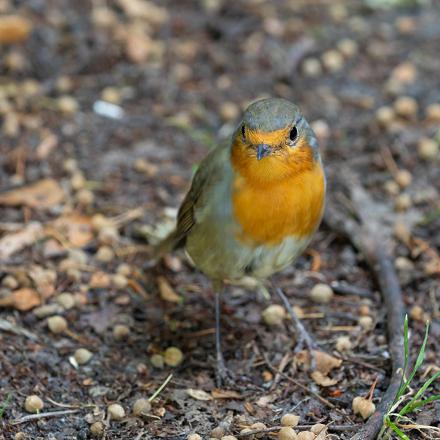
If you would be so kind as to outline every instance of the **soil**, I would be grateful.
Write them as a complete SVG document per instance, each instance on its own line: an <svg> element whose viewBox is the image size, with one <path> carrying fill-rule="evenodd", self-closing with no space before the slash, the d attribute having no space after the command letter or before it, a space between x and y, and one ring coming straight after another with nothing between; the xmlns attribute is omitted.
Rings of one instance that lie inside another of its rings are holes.
<svg viewBox="0 0 440 440"><path fill-rule="evenodd" d="M370 268L349 242L323 224L306 253L292 266L273 278L303 315L303 322L322 350L343 361L327 375L332 385L320 386L294 352L295 334L287 318L280 326L266 326L261 316L267 305L280 302L250 288L230 286L222 301L222 328L225 360L235 376L234 385L217 389L215 381L214 301L208 280L188 263L183 253L178 252L153 269L145 268L150 248L142 238L147 231L153 240L168 228L187 189L195 166L212 146L228 140L247 104L262 96L281 96L297 103L317 133L329 177L328 192L333 193L332 176L346 169L354 172L385 213L384 222L410 317L410 358L413 363L423 339L426 319L432 321L425 359L412 387L419 389L425 376L440 369L440 311L439 119L432 104L440 105L440 7L436 2L400 1L297 1L218 0L145 2L141 0L77 1L0 1L1 12L28 18L33 32L16 43L0 45L0 115L2 122L0 153L0 256L5 237L14 235L34 221L41 232L0 261L0 305L18 289L32 289L22 305L15 303L0 308L0 439L90 439L92 422L103 421L105 430L97 439L186 439L191 432L207 438L218 425L234 436L257 421L276 428L283 413L299 414L302 430L318 422L328 426L329 438L349 439L364 422L351 408L355 396L367 397L375 382L372 399L377 405L387 386L391 369L386 331L387 315ZM440 405L434 402L410 417L413 421L433 428L409 431L410 438L436 438L440 424ZM24 399L33 393L42 398L46 412L74 409L78 412L13 423L25 416ZM336 293L328 304L314 303L309 294L316 283L346 283L352 294ZM178 366L154 367L150 359L170 347L178 347L185 357ZM151 413L135 418L131 409L135 399L151 397L172 373L172 379L152 402ZM57 186L33 201L22 198L29 184L49 178ZM46 320L51 313L64 316L69 330L57 335L50 331ZM106 238L95 215L113 219L119 234ZM121 421L109 420L106 408L113 402L123 406L127 415ZM77 348L87 348L93 355L88 363L79 366L72 357ZM1 195L24 187L15 203L2 201ZM107 243L113 251L105 262L96 252ZM351 349L336 351L341 336L349 336ZM58 305L63 292L71 293L72 307ZM381 123L378 108L390 108L392 116ZM372 316L372 327L359 325L360 315ZM115 325L128 326L128 335L115 335ZM59 190L61 195L55 203L47 199ZM410 242L402 237L402 229L412 236ZM438 380L429 391L439 394ZM40 307L53 304L47 315ZM53 222L63 216L63 228ZM274 430L262 438L277 438Z"/></svg>

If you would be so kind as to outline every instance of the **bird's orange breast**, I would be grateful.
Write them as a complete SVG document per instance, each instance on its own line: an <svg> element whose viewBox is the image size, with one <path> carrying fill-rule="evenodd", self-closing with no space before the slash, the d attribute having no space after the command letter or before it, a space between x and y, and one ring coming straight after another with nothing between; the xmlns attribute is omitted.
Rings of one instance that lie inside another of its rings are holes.
<svg viewBox="0 0 440 440"><path fill-rule="evenodd" d="M278 158L265 158L260 162L252 164L242 162L239 157L232 156L232 163L237 172L234 178L232 200L234 217L241 227L238 239L248 244L259 245L278 245L285 237L292 236L301 238L310 236L317 228L321 220L323 212L325 195L325 178L321 164L313 159L306 151L302 161L296 160L291 173L285 172L285 161L280 162ZM262 175L255 168L262 165L268 169L261 169ZM276 178L282 174L283 178Z"/></svg>

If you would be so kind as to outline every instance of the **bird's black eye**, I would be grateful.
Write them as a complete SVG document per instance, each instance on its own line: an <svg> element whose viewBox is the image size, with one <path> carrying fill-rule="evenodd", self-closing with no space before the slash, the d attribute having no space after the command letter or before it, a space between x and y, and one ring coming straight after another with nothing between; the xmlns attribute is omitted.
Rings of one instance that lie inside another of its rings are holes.
<svg viewBox="0 0 440 440"><path fill-rule="evenodd" d="M244 140L245 140L246 134L246 130L244 125L242 125L241 130L242 135L243 139Z"/></svg>
<svg viewBox="0 0 440 440"><path fill-rule="evenodd" d="M295 141L297 139L298 133L297 128L294 126L291 130L289 136L289 137L291 141Z"/></svg>

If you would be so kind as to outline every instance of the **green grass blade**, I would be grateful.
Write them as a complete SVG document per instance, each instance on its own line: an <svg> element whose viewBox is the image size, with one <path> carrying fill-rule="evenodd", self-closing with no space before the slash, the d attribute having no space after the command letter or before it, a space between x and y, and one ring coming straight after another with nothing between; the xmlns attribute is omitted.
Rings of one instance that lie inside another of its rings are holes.
<svg viewBox="0 0 440 440"><path fill-rule="evenodd" d="M405 414L413 411L430 403L440 400L440 395L435 395L422 400L417 402L413 404L409 410L407 410ZM403 416L404 414L402 411L399 414Z"/></svg>
<svg viewBox="0 0 440 440"><path fill-rule="evenodd" d="M424 360L425 354L425 350L428 338L429 330L429 326L430 328L429 322L427 322L426 327L424 338L423 342L418 354L413 370L412 370L410 375L404 384L402 392L407 388L412 381L416 373L422 364ZM405 346L405 356L407 353L407 349ZM399 396L400 397L401 393Z"/></svg>
<svg viewBox="0 0 440 440"><path fill-rule="evenodd" d="M12 393L11 393L9 394L8 394L0 407L0 419L3 417L4 413L6 410L9 404L9 402L12 396Z"/></svg>
<svg viewBox="0 0 440 440"><path fill-rule="evenodd" d="M386 420L387 425L394 431L401 440L410 440L408 436L405 435L403 431L398 428L388 417Z"/></svg>

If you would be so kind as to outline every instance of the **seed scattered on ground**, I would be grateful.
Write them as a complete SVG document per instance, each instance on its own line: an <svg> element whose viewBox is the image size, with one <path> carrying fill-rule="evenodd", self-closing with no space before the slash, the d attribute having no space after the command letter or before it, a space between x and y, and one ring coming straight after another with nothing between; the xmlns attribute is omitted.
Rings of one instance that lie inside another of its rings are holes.
<svg viewBox="0 0 440 440"><path fill-rule="evenodd" d="M291 413L287 413L283 415L281 419L281 425L284 427L294 427L298 425L300 418L299 416Z"/></svg>
<svg viewBox="0 0 440 440"><path fill-rule="evenodd" d="M310 294L311 300L317 303L319 303L326 304L330 302L333 297L334 293L332 289L329 285L321 283L318 283L311 289Z"/></svg>
<svg viewBox="0 0 440 440"><path fill-rule="evenodd" d="M225 432L224 428L220 427L222 426L216 426L211 432L211 437L218 439L220 439L224 436Z"/></svg>
<svg viewBox="0 0 440 440"><path fill-rule="evenodd" d="M6 275L2 280L1 284L5 287L12 290L16 289L19 285L18 280L17 282L16 278L11 275Z"/></svg>
<svg viewBox="0 0 440 440"><path fill-rule="evenodd" d="M79 190L83 188L86 182L84 175L79 171L75 171L77 172L74 172L70 180L70 183L73 189L75 190Z"/></svg>
<svg viewBox="0 0 440 440"><path fill-rule="evenodd" d="M179 348L175 347L170 347L165 350L163 357L164 357L164 362L168 365L174 367L178 366L183 360L183 354L181 350Z"/></svg>
<svg viewBox="0 0 440 440"><path fill-rule="evenodd" d="M55 334L60 334L66 331L68 327L68 324L65 318L61 316L53 316L48 318L47 323L50 331Z"/></svg>
<svg viewBox="0 0 440 440"><path fill-rule="evenodd" d="M414 305L410 310L410 317L415 320L420 321L424 321L424 311L422 307L418 305Z"/></svg>
<svg viewBox="0 0 440 440"><path fill-rule="evenodd" d="M126 277L130 275L132 271L131 266L125 263L120 263L122 264L119 264L116 270L117 273Z"/></svg>
<svg viewBox="0 0 440 440"><path fill-rule="evenodd" d="M95 231L99 231L104 228L112 226L111 221L103 215L101 214L96 214L92 217L91 221L92 229Z"/></svg>
<svg viewBox="0 0 440 440"><path fill-rule="evenodd" d="M109 405L107 410L109 415L112 420L116 420L117 421L123 419L125 416L125 411L123 407L121 405L117 404L112 404L110 405Z"/></svg>
<svg viewBox="0 0 440 440"><path fill-rule="evenodd" d="M297 438L297 433L291 428L293 427L285 426L281 428L278 434L278 440L296 440Z"/></svg>
<svg viewBox="0 0 440 440"><path fill-rule="evenodd" d="M44 405L44 403L41 398L35 395L31 395L26 397L24 405L25 410L30 413L37 413L43 409Z"/></svg>
<svg viewBox="0 0 440 440"><path fill-rule="evenodd" d="M372 317L368 316L361 316L358 321L359 325L365 330L370 330L373 328L374 324Z"/></svg>
<svg viewBox="0 0 440 440"><path fill-rule="evenodd" d="M280 305L276 304L273 304L269 306L262 312L262 317L264 322L268 325L270 326L281 325L286 316L286 312L284 308Z"/></svg>
<svg viewBox="0 0 440 440"><path fill-rule="evenodd" d="M364 304L363 304L359 306L359 312L358 312L360 316L369 316L371 313L370 307L368 305Z"/></svg>
<svg viewBox="0 0 440 440"><path fill-rule="evenodd" d="M65 309L70 309L74 307L75 305L75 301L74 297L71 293L65 292L64 292L59 295L56 298L57 303Z"/></svg>
<svg viewBox="0 0 440 440"><path fill-rule="evenodd" d="M96 421L98 422L94 422L90 427L90 431L92 435L96 437L100 437L104 432L104 424L100 421Z"/></svg>
<svg viewBox="0 0 440 440"><path fill-rule="evenodd" d="M128 282L127 277L119 273L118 273L114 275L113 274L112 281L113 285L118 289L123 289L127 287Z"/></svg>
<svg viewBox="0 0 440 440"><path fill-rule="evenodd" d="M114 252L111 247L107 246L100 246L98 250L95 255L95 258L99 261L106 263L107 263L113 260L114 256Z"/></svg>
<svg viewBox="0 0 440 440"><path fill-rule="evenodd" d="M319 60L315 58L308 58L306 59L305 59L302 65L302 71L305 76L312 77L317 77L321 75L322 73L322 69L321 64Z"/></svg>
<svg viewBox="0 0 440 440"><path fill-rule="evenodd" d="M403 188L404 188L410 185L412 181L412 174L407 170L401 169L403 170L400 170L396 173L395 178L396 182Z"/></svg>
<svg viewBox="0 0 440 440"><path fill-rule="evenodd" d="M353 411L355 414L359 414L365 420L369 418L374 412L376 408L374 403L364 397L358 396L353 399L352 405Z"/></svg>
<svg viewBox="0 0 440 440"><path fill-rule="evenodd" d="M317 437L316 436L313 432L309 431L302 431L304 432L300 432L297 437L297 440L313 440Z"/></svg>
<svg viewBox="0 0 440 440"><path fill-rule="evenodd" d="M341 353L351 350L352 346L350 339L348 336L339 336L336 341L336 342L335 346L337 351Z"/></svg>
<svg viewBox="0 0 440 440"><path fill-rule="evenodd" d="M394 103L394 109L398 115L407 118L412 118L416 116L418 111L418 106L417 102L414 98L407 96L398 97Z"/></svg>
<svg viewBox="0 0 440 440"><path fill-rule="evenodd" d="M344 64L344 60L343 57L340 52L339 52L335 50L329 50L322 55L322 62L324 66L328 71L332 72L336 72L342 69Z"/></svg>
<svg viewBox="0 0 440 440"><path fill-rule="evenodd" d="M199 434L195 433L191 433L193 434L189 434L187 440L202 440L202 438Z"/></svg>
<svg viewBox="0 0 440 440"><path fill-rule="evenodd" d="M430 104L426 109L426 116L429 121L436 122L440 122L440 103L433 103L435 104Z"/></svg>
<svg viewBox="0 0 440 440"><path fill-rule="evenodd" d="M100 243L106 245L110 245L116 243L119 239L119 234L118 229L112 226L103 226L99 231L98 235L98 239Z"/></svg>
<svg viewBox="0 0 440 440"><path fill-rule="evenodd" d="M118 324L114 326L113 331L113 336L115 339L119 341L127 339L130 333L130 328L126 325L122 324Z"/></svg>
<svg viewBox="0 0 440 440"><path fill-rule="evenodd" d="M382 126L386 128L390 126L390 125L395 119L395 112L393 108L386 106L385 106L378 108L376 111L376 119Z"/></svg>
<svg viewBox="0 0 440 440"><path fill-rule="evenodd" d="M154 368L162 369L164 366L165 362L164 361L164 357L161 355L159 354L155 354L151 356L150 361Z"/></svg>
<svg viewBox="0 0 440 440"><path fill-rule="evenodd" d="M132 411L135 416L141 416L147 414L151 411L151 403L147 400L149 399L141 398L134 402L132 409Z"/></svg>
<svg viewBox="0 0 440 440"><path fill-rule="evenodd" d="M412 203L410 195L408 194L403 193L398 196L395 201L395 209L400 212L405 211L411 207Z"/></svg>
<svg viewBox="0 0 440 440"><path fill-rule="evenodd" d="M232 435L227 435L222 437L221 436L221 440L238 440L237 437L236 437Z"/></svg>
<svg viewBox="0 0 440 440"><path fill-rule="evenodd" d="M260 422L256 422L250 426L251 429L256 431L257 430L263 430L267 429L266 425L264 423ZM255 437L259 439L264 437L265 434L263 433L259 434L255 434Z"/></svg>
<svg viewBox="0 0 440 440"><path fill-rule="evenodd" d="M90 351L84 348L80 348L75 351L74 356L75 359L78 364L81 365L85 364L89 362L93 355Z"/></svg>
<svg viewBox="0 0 440 440"><path fill-rule="evenodd" d="M439 154L439 144L435 140L428 138L424 137L419 140L417 148L418 154L420 158L428 161L436 158Z"/></svg>
<svg viewBox="0 0 440 440"><path fill-rule="evenodd" d="M94 201L94 195L92 191L83 188L79 190L76 194L76 199L80 205L87 206L91 205Z"/></svg>
<svg viewBox="0 0 440 440"><path fill-rule="evenodd" d="M327 431L327 427L325 424L317 423L310 428L310 431L316 435L318 435Z"/></svg>
<svg viewBox="0 0 440 440"><path fill-rule="evenodd" d="M395 265L396 269L403 272L406 271L410 271L414 270L414 264L412 261L405 257L397 257L395 260Z"/></svg>

